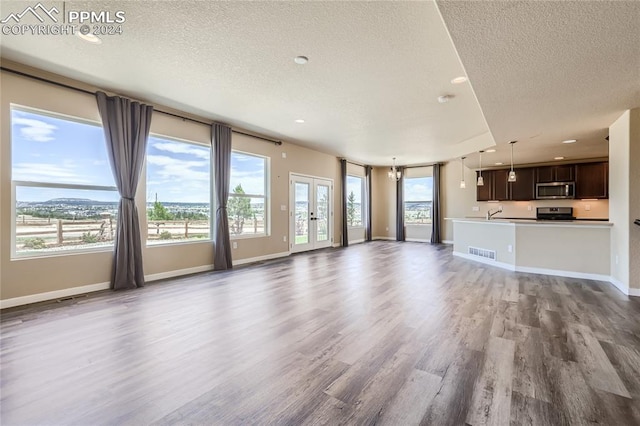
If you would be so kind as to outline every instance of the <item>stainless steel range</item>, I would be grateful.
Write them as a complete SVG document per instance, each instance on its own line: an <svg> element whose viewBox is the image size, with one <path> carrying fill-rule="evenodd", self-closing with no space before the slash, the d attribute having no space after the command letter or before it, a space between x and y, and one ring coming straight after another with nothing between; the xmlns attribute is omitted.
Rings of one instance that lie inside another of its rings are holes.
<svg viewBox="0 0 640 426"><path fill-rule="evenodd" d="M573 207L538 207L536 210L536 220L574 220L576 219L573 213Z"/></svg>

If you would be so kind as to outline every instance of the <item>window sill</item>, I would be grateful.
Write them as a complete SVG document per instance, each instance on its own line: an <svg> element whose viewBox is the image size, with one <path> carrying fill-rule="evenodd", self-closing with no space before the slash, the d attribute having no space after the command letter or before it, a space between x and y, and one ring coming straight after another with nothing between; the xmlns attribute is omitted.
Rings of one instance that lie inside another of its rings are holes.
<svg viewBox="0 0 640 426"><path fill-rule="evenodd" d="M205 239L180 240L173 241L165 240L161 242L156 242L150 243L147 240L146 248L152 248L172 246L188 245L192 244L205 243L211 243L214 241L210 238Z"/></svg>
<svg viewBox="0 0 640 426"><path fill-rule="evenodd" d="M234 235L230 236L230 240L255 239L264 238L271 236L267 234L247 234L245 235Z"/></svg>
<svg viewBox="0 0 640 426"><path fill-rule="evenodd" d="M108 246L104 246L92 248L87 248L71 250L54 250L38 252L31 252L13 253L11 259L13 261L34 260L46 258L68 256L87 255L99 253L113 253L114 249L113 244Z"/></svg>

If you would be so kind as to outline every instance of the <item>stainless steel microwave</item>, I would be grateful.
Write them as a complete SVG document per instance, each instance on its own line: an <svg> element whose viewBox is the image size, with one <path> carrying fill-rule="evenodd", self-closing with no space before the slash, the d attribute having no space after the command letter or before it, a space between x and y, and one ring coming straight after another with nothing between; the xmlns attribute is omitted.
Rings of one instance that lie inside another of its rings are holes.
<svg viewBox="0 0 640 426"><path fill-rule="evenodd" d="M536 183L536 199L571 199L575 198L575 182L553 182L549 183Z"/></svg>

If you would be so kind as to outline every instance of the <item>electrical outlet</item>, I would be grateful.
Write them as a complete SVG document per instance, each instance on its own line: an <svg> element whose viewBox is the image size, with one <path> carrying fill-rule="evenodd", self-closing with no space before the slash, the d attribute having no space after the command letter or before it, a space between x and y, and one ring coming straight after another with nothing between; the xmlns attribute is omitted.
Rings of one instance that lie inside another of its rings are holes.
<svg viewBox="0 0 640 426"><path fill-rule="evenodd" d="M477 212L480 210L479 206L473 206L472 209L472 211Z"/></svg>
<svg viewBox="0 0 640 426"><path fill-rule="evenodd" d="M386 227L386 231L389 231L389 229L390 228Z"/></svg>
<svg viewBox="0 0 640 426"><path fill-rule="evenodd" d="M513 252L513 247L512 245L508 245L508 252L511 253Z"/></svg>
<svg viewBox="0 0 640 426"><path fill-rule="evenodd" d="M280 206L281 210L282 211L287 211L287 207L286 205L282 205Z"/></svg>
<svg viewBox="0 0 640 426"><path fill-rule="evenodd" d="M590 204L586 204L585 206L585 210L588 211L592 210L591 209L591 208Z"/></svg>
<svg viewBox="0 0 640 426"><path fill-rule="evenodd" d="M615 257L615 264L618 265L619 263L619 257L617 254Z"/></svg>
<svg viewBox="0 0 640 426"><path fill-rule="evenodd" d="M527 208L528 211L532 211L532 206L530 205L528 205Z"/></svg>
<svg viewBox="0 0 640 426"><path fill-rule="evenodd" d="M286 152L282 152L282 158L285 159L287 158L287 156Z"/></svg>
<svg viewBox="0 0 640 426"><path fill-rule="evenodd" d="M287 240L287 236L283 236L283 242L286 242Z"/></svg>
<svg viewBox="0 0 640 426"><path fill-rule="evenodd" d="M237 249L238 245L237 242L234 241L232 244L232 248L235 249Z"/></svg>

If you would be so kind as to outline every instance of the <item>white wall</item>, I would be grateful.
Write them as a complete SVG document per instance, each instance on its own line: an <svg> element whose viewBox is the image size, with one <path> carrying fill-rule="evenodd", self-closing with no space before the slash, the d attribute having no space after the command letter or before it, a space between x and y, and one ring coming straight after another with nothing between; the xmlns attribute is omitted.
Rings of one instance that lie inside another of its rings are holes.
<svg viewBox="0 0 640 426"><path fill-rule="evenodd" d="M629 204L630 177L629 170L630 160L629 156L630 148L630 111L627 111L609 127L609 163L610 221L614 224L611 231L611 276L624 288L629 288L629 235L630 227Z"/></svg>

